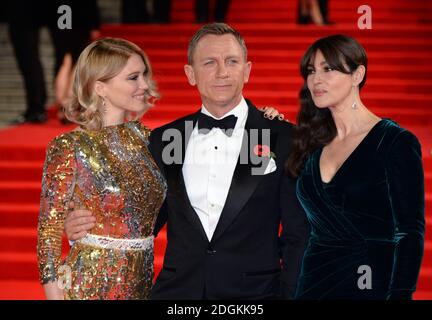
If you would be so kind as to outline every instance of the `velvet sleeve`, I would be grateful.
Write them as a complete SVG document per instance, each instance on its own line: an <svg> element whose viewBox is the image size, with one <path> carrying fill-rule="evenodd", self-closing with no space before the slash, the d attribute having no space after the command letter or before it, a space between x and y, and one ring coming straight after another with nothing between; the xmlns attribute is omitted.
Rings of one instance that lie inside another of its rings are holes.
<svg viewBox="0 0 432 320"><path fill-rule="evenodd" d="M303 208L297 198L296 193L296 180L288 176L284 176L282 181L280 199L282 231L280 235L280 243L282 263L281 284L281 295L283 299L293 299L296 290L298 278L300 273L304 252L308 242L310 231L310 226Z"/></svg>
<svg viewBox="0 0 432 320"><path fill-rule="evenodd" d="M408 131L402 131L394 140L389 150L386 161L386 172L390 202L392 210L394 225L394 237L395 245L394 262L389 290L387 299L411 299L413 291L415 291L423 254L424 246L425 219L424 215L425 207L424 176L422 162L421 147L418 140L413 134Z"/></svg>

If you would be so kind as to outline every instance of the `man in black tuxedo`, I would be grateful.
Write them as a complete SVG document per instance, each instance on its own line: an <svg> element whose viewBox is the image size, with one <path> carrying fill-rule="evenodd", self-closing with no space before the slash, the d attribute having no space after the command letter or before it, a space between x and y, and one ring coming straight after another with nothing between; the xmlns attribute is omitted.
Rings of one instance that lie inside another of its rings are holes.
<svg viewBox="0 0 432 320"><path fill-rule="evenodd" d="M248 82L251 63L247 61L247 50L243 39L239 33L224 23L214 23L201 28L190 41L185 71L190 84L197 87L202 101L201 110L168 124L153 131L150 140L152 154L167 179L168 189L166 201L157 219L155 235L166 222L168 242L163 267L152 290L151 299L256 299L289 298L293 295L304 249L308 238L309 228L305 215L296 198L294 182L284 174L284 164L290 149L292 125L286 122L266 120L250 101L244 99L242 93L244 83ZM224 154L222 161L212 163L220 154ZM258 138L254 140L253 130L258 133ZM282 232L278 237L280 223L283 227Z"/></svg>
<svg viewBox="0 0 432 320"><path fill-rule="evenodd" d="M251 102L243 98L243 85L248 82L251 65L247 60L247 50L243 39L239 33L224 23L213 23L202 27L190 41L185 72L191 85L197 86L203 104L199 111L154 130L150 137L150 149L154 158L167 180L168 189L166 199L158 217L154 231L155 235L167 224L167 245L163 267L152 290L151 299L276 299L293 297L304 251L309 234L309 225L295 194L295 182L284 173L284 164L290 150L292 125L287 122L266 120ZM69 228L67 235L77 234L82 230ZM65 225L71 224L69 216Z"/></svg>

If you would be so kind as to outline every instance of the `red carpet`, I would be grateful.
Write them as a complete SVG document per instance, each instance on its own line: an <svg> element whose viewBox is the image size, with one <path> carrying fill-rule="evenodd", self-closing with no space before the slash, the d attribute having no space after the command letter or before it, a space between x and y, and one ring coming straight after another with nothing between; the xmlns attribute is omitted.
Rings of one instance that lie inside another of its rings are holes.
<svg viewBox="0 0 432 320"><path fill-rule="evenodd" d="M432 3L428 1L368 0L373 16L373 30L357 30L357 8L364 3L357 1L330 1L330 19L337 24L323 27L295 25L296 1L276 0L233 0L228 20L243 34L248 45L250 59L253 63L251 81L247 86L245 96L250 98L258 105L271 105L277 107L288 119L295 120L298 90L302 83L298 70L299 59L309 44L319 37L330 34L343 33L356 37L366 48L369 58L369 70L367 83L362 95L364 103L380 116L391 118L415 133L422 143L426 181L426 209L427 225L425 253L415 299L432 299L432 131L430 127L432 123L432 65L430 61L432 49ZM38 273L36 261L36 232L41 175L46 144L55 136L74 127L59 125L51 111L52 119L45 125L26 125L0 130L0 299L44 299L42 289L37 281ZM144 122L152 128L193 111L199 106L199 98L195 88L190 88L183 73L183 66L186 61L187 42L198 26L193 24L192 1L173 0L173 24L167 25L104 26L102 32L104 36L124 37L133 41L145 49L150 57L162 96L157 106L144 117ZM164 232L156 241L155 268L158 273L161 267L166 240Z"/></svg>

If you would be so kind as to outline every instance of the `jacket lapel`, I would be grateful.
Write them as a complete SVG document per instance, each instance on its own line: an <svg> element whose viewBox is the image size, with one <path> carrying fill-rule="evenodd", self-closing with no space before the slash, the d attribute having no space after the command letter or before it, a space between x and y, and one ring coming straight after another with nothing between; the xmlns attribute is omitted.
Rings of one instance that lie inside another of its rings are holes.
<svg viewBox="0 0 432 320"><path fill-rule="evenodd" d="M169 188L176 198L172 202L168 198L168 203L173 210L182 212L188 220L207 241L208 241L207 237L198 216L192 206L188 197L183 177L182 170L187 145L193 129L196 123L198 115L200 111L197 112L190 117L192 118L178 122L180 126L175 128L181 133L181 150L182 154L181 162L167 165L164 165L166 178ZM186 121L192 121L192 130L186 130L185 125ZM166 146L171 141L167 141L165 145Z"/></svg>
<svg viewBox="0 0 432 320"><path fill-rule="evenodd" d="M262 144L261 136L262 138L261 130L265 128L265 121L261 112L256 109L248 100L248 116L245 127L245 134L242 143L241 153L247 152L250 160L245 163L239 159L236 166L228 195L217 226L211 242L216 241L233 221L250 198L261 181L264 177L264 171L268 164L271 158L265 157L260 158L261 163L257 164L257 158L253 150L256 145L251 137L251 133L252 129L257 129L259 139L257 144ZM275 150L275 146L277 134L270 134L270 150ZM256 174L251 173L255 169Z"/></svg>

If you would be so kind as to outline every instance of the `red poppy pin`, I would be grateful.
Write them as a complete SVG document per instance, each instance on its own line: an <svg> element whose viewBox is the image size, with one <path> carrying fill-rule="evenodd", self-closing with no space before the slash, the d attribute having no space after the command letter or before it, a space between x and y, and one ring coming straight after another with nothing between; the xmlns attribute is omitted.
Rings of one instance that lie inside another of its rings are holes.
<svg viewBox="0 0 432 320"><path fill-rule="evenodd" d="M253 150L255 155L259 157L268 157L274 159L276 159L276 155L271 151L269 146L267 145L262 145L258 144L260 145L256 145Z"/></svg>

